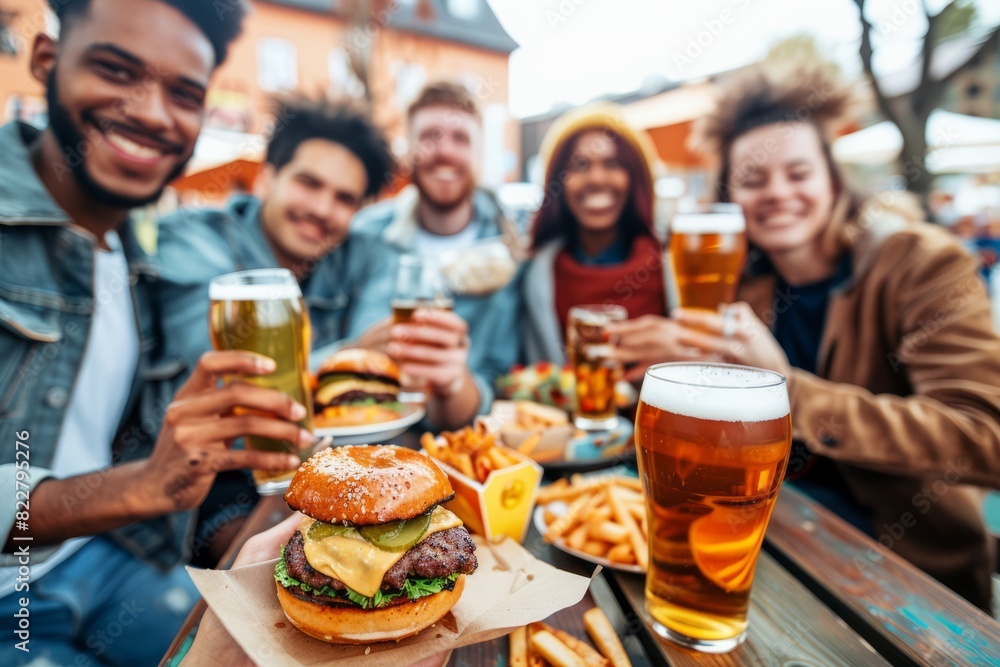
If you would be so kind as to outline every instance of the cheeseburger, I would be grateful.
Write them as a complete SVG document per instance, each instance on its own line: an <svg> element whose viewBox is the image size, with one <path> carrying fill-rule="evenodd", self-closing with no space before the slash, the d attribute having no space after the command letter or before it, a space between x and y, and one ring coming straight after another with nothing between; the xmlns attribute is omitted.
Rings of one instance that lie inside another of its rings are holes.
<svg viewBox="0 0 1000 667"><path fill-rule="evenodd" d="M354 425L392 421L399 418L402 405L397 401L400 388L399 374L396 364L385 354L367 349L353 348L339 351L322 363L317 374L317 388L314 395L316 426L321 427Z"/></svg>
<svg viewBox="0 0 1000 667"><path fill-rule="evenodd" d="M403 639L438 621L456 604L464 587L465 575L473 573L478 565L473 541L459 518L439 505L455 495L446 475L427 457L408 449L392 446L347 446L327 449L313 456L298 469L284 497L289 506L307 516L284 548L275 569L278 598L287 618L300 630L317 639L337 644L356 644Z"/></svg>

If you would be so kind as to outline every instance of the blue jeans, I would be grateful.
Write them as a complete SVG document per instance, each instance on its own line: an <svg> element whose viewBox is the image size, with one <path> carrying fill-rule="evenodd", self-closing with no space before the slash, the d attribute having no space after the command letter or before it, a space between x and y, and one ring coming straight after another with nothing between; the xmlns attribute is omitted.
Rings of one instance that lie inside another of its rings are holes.
<svg viewBox="0 0 1000 667"><path fill-rule="evenodd" d="M29 592L13 593L0 599L0 628L11 628L0 632L0 666L52 667L155 666L163 656L199 595L188 574L180 567L163 572L140 560L110 541L97 537L36 582L32 580ZM16 637L11 626L13 615L19 608L19 597L29 597L30 625L30 654L15 648Z"/></svg>

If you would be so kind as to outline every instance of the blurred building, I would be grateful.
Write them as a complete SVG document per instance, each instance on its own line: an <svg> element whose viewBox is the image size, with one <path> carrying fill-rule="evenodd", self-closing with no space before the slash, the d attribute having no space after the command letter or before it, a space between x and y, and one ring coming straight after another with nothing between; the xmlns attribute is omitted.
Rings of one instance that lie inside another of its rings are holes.
<svg viewBox="0 0 1000 667"><path fill-rule="evenodd" d="M256 160L262 155L273 96L294 91L310 94L363 98L367 96L357 68L367 66L368 92L376 122L388 132L396 152L405 152L405 108L424 83L440 77L463 81L479 99L483 111L485 128L483 180L493 185L518 177L519 125L508 114L508 55L518 46L507 34L485 0L256 0L240 40L234 45L229 58L216 75L207 101L206 129L193 168L199 170L239 159ZM39 30L56 30L45 0L0 0L0 41L0 115L4 121L15 116L42 125L47 121L42 88L27 73L31 41Z"/></svg>

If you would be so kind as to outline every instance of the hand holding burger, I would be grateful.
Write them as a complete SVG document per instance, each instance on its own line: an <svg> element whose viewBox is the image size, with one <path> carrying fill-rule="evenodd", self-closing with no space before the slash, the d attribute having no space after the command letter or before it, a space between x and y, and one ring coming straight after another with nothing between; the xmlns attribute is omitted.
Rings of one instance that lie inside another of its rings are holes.
<svg viewBox="0 0 1000 667"><path fill-rule="evenodd" d="M460 519L439 505L455 495L446 475L429 459L413 450L392 446L356 446L327 449L315 455L300 467L284 497L289 506L306 516L285 546L274 571L279 601L288 619L301 631L326 642L355 644L404 639L437 622L456 604L464 588L465 576L476 570L475 545Z"/></svg>
<svg viewBox="0 0 1000 667"><path fill-rule="evenodd" d="M191 647L182 663L183 667L204 667L209 665L231 667L254 667L258 662L253 661L227 632L210 607L203 618ZM274 527L249 539L240 551L233 564L233 568L247 566L272 560L282 544L286 543L303 521L303 515L296 513ZM410 667L443 667L447 662L451 652L447 652L431 656Z"/></svg>

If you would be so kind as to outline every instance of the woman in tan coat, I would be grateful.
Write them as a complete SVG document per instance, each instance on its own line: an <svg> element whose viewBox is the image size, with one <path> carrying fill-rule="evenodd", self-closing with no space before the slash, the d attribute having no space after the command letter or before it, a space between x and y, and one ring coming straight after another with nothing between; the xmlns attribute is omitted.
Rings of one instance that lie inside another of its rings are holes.
<svg viewBox="0 0 1000 667"><path fill-rule="evenodd" d="M699 136L721 158L719 197L743 205L751 254L736 304L721 314L677 310L673 318L684 327L679 342L726 360L779 371L788 377L795 439L787 474L792 483L983 609L990 610L991 574L995 566L995 540L987 533L982 516L983 487L1000 487L1000 340L992 326L988 299L974 260L946 231L922 221L897 191L862 202L850 193L829 149L832 129L848 102L848 93L826 74L801 71L774 76L758 70L727 86L716 113L702 122Z"/></svg>

